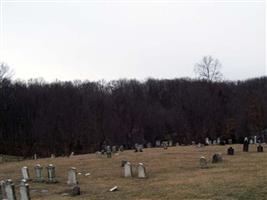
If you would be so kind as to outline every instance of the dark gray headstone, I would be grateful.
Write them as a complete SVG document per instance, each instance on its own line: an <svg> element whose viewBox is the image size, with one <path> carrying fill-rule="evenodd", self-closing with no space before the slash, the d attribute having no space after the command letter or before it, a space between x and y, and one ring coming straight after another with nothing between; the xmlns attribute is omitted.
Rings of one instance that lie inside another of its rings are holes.
<svg viewBox="0 0 267 200"><path fill-rule="evenodd" d="M212 163L217 163L222 162L223 158L222 160L222 155L217 153L213 155L212 159Z"/></svg>
<svg viewBox="0 0 267 200"><path fill-rule="evenodd" d="M227 155L234 155L234 149L231 147L230 146L227 150Z"/></svg>

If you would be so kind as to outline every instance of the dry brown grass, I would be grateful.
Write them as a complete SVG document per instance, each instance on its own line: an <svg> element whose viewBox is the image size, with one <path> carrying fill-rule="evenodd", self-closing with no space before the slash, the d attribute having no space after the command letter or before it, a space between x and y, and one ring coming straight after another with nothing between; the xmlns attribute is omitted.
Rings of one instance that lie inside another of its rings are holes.
<svg viewBox="0 0 267 200"><path fill-rule="evenodd" d="M244 199L255 199L260 200L267 199L267 153L256 153L256 145L250 145L250 153L245 153L241 152L242 145L234 145L236 155L227 157L226 152L227 146L211 146L200 148L193 146L173 147L166 150L160 148L144 149L144 153L135 153L132 151L126 151L117 156L114 156L110 159L103 157L99 158L92 154L76 156L69 158L60 157L53 159L48 159L30 160L13 163L0 164L0 179L12 178L17 185L21 178L20 168L27 165L33 178L34 173L33 168L35 164L39 163L44 166L51 163L56 166L57 178L60 182L56 184L50 184L30 182L31 192L32 199L48 199L52 200L71 199L84 199L97 200L112 199L116 200L125 199L134 200L185 199L189 200L198 199L231 200ZM120 165L122 159L128 159L133 165L142 162L146 165L149 175L148 179L126 178L122 178ZM67 169L72 166L77 168L78 172L91 173L91 175L86 177L83 175L78 176L81 189L82 195L77 197L63 196L62 193L65 193L69 188L66 183L67 179ZM218 165L209 163L209 169L199 169L198 164L199 157L203 155L210 160L212 155L218 152L222 152L224 161ZM110 192L107 190L116 185L120 188L115 192ZM49 191L47 193L42 193L43 188Z"/></svg>

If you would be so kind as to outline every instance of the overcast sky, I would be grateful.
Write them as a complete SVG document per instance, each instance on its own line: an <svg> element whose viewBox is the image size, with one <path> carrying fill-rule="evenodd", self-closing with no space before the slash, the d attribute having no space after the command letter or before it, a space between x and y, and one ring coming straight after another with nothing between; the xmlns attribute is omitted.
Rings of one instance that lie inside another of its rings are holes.
<svg viewBox="0 0 267 200"><path fill-rule="evenodd" d="M203 55L211 55L219 59L223 66L224 78L234 80L266 75L265 54L265 8L264 1L198 1L163 1L158 0L114 1L75 1L69 2L51 1L47 3L37 0L32 3L28 1L20 1L4 0L2 4L2 17L1 52L2 60L12 67L15 72L14 78L26 79L41 77L48 81L57 79L64 80L85 79L94 80L105 79L109 80L123 78L136 78L142 80L149 77L160 78L194 77L193 68L195 63L199 61Z"/></svg>

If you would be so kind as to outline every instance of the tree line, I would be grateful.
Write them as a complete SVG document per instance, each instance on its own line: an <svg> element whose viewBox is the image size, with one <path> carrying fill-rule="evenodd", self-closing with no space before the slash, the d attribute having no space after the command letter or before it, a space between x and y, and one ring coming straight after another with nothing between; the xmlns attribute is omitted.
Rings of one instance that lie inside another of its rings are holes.
<svg viewBox="0 0 267 200"><path fill-rule="evenodd" d="M31 156L35 153L41 156L48 156L52 153L58 155L67 155L71 152L82 153L93 152L100 149L104 144L113 145L123 145L127 148L131 148L136 143L156 142L155 140L171 140L184 144L189 144L193 141L204 142L205 137L212 139L219 137L223 139L231 138L235 142L242 142L244 137L259 134L267 128L267 76L243 81L229 82L214 82L207 80L181 79L163 80L151 79L141 82L137 80L119 80L107 82L101 81L97 82L83 81L63 82L59 81L48 83L41 80L32 80L27 82L17 81L12 81L8 78L1 79L0 84L0 153L5 154L25 156Z"/></svg>

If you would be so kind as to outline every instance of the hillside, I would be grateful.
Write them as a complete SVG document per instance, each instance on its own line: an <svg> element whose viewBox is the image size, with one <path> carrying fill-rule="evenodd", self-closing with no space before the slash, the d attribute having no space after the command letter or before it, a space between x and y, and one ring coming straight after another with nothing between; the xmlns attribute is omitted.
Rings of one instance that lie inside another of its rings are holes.
<svg viewBox="0 0 267 200"><path fill-rule="evenodd" d="M267 159L266 152L260 153L256 153L256 145L250 145L250 153L241 152L243 146L239 145L233 145L237 154L233 156L226 155L226 149L230 146L220 146L216 145L199 148L194 146L189 146L171 147L166 150L159 148L144 149L143 153L135 153L131 151L120 152L119 155L113 155L111 159L104 157L98 157L94 154L79 155L68 158L62 157L34 160L25 160L25 161L0 164L0 180L10 178L16 183L16 189L21 177L20 167L29 166L31 178L34 178L34 172L33 167L39 162L43 167L51 163L56 166L56 173L59 183L55 184L37 183L33 181L29 182L30 186L32 199L48 199L52 200L71 199L86 199L90 200L111 199L126 200L141 199L145 200L166 199L185 199L189 200L198 199L225 199L229 200L242 199L258 199L256 200L266 199L267 193ZM147 168L149 178L146 179L130 178L122 178L121 159L129 160L134 166L140 162L144 163ZM68 192L67 179L67 171L69 167L76 167L78 172L83 174L78 176L79 183L81 190L81 196L75 197L64 196L64 193ZM223 162L216 164L209 163L209 169L200 169L198 166L199 157L204 155L210 162L212 155L217 152L221 152L223 156ZM112 192L107 191L114 186L118 186L118 191ZM85 177L86 172L91 174ZM46 176L46 169L43 174ZM266 144L263 148L267 148ZM17 190L17 197L19 193Z"/></svg>

